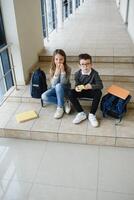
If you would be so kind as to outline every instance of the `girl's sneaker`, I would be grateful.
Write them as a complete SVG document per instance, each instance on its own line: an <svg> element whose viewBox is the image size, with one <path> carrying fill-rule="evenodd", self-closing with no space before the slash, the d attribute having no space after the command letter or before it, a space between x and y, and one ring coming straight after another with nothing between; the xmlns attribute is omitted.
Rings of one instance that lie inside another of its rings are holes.
<svg viewBox="0 0 134 200"><path fill-rule="evenodd" d="M57 107L56 111L54 115L54 118L58 119L62 117L64 113L64 111L62 107Z"/></svg>
<svg viewBox="0 0 134 200"><path fill-rule="evenodd" d="M66 100L64 105L65 113L68 114L70 113L71 109L71 104L69 100Z"/></svg>

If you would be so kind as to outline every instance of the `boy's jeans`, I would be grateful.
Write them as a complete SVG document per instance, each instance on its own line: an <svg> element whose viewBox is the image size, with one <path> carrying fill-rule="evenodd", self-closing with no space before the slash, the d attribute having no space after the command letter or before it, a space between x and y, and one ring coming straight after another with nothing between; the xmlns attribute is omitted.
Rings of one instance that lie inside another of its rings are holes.
<svg viewBox="0 0 134 200"><path fill-rule="evenodd" d="M63 84L59 83L57 84L56 85L56 86L47 90L47 91L43 93L41 97L43 101L43 102L47 103L51 103L55 104L59 107L63 107L64 105L64 97L65 93L64 90L66 89Z"/></svg>

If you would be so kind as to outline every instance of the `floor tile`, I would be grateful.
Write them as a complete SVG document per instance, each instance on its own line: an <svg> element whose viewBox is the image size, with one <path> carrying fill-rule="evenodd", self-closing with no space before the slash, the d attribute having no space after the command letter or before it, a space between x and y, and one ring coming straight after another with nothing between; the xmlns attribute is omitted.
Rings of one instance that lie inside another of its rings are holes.
<svg viewBox="0 0 134 200"><path fill-rule="evenodd" d="M30 193L30 197L29 200L41 200L45 199L50 200L56 199L55 200L74 200L80 200L84 198L84 200L90 200L88 199L96 200L96 191L92 190L80 189L68 187L52 186L42 185L38 184L34 184Z"/></svg>
<svg viewBox="0 0 134 200"><path fill-rule="evenodd" d="M98 192L98 193L97 197L98 196L97 200L133 200L134 198L134 194L127 194L121 193L107 192Z"/></svg>
<svg viewBox="0 0 134 200"><path fill-rule="evenodd" d="M127 148L121 148L111 147L107 148L103 147L100 147L100 152L99 171L99 176L98 189L102 191L117 192L130 194L134 194L134 172L133 167L134 169L134 164L133 149Z"/></svg>
<svg viewBox="0 0 134 200"><path fill-rule="evenodd" d="M47 150L42 162L35 181L36 183L53 185L69 187L77 188L90 189L96 189L97 183L97 171L98 165L97 161L98 157L98 148L97 148L93 146L79 145L77 146L73 144L57 143L52 143L54 144L49 143L47 147Z"/></svg>
<svg viewBox="0 0 134 200"><path fill-rule="evenodd" d="M25 181L29 181L29 182L33 181L35 175L38 168L43 155L45 151L45 142L41 142L25 140L7 140L7 142L8 143L3 144L2 148L2 152L0 155L1 160L0 165L0 180L10 180ZM5 141L6 141L6 140L2 140ZM2 141L1 144L2 146Z"/></svg>

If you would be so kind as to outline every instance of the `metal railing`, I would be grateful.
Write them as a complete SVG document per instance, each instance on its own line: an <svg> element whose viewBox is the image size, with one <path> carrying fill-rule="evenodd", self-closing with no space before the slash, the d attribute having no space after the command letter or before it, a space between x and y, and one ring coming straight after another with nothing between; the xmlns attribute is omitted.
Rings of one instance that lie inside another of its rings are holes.
<svg viewBox="0 0 134 200"><path fill-rule="evenodd" d="M2 76L0 80L0 82L2 78L3 80L9 72L12 72L14 83L16 90L17 88L17 84L15 72L13 60L11 49L12 44L7 44L7 45L0 49L0 55L3 51L8 50L9 58L11 66L11 68L3 75Z"/></svg>
<svg viewBox="0 0 134 200"><path fill-rule="evenodd" d="M10 67L6 72L7 73L2 73L0 79L0 83L3 79L3 83L5 83L5 79L8 74L11 74L13 79L14 89L18 90L17 85L16 77L15 72L13 59L11 49L12 44L8 44L0 49L0 57L1 59L1 54L6 50L7 50L9 59ZM9 90L6 88L5 91L5 93ZM3 72L3 68L2 66L2 70ZM7 98L4 99L4 100L5 101ZM2 102L3 104L3 99ZM3 95L4 97L4 94Z"/></svg>

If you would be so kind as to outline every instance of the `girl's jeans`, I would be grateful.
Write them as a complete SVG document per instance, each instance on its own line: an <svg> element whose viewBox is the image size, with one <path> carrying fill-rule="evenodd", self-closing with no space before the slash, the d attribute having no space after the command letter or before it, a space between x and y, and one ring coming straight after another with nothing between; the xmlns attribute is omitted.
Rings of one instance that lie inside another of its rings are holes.
<svg viewBox="0 0 134 200"><path fill-rule="evenodd" d="M45 92L43 93L41 97L44 103L51 103L55 104L59 107L63 107L64 105L64 99L65 93L67 89L63 84L59 83L55 85L55 87L49 89Z"/></svg>

